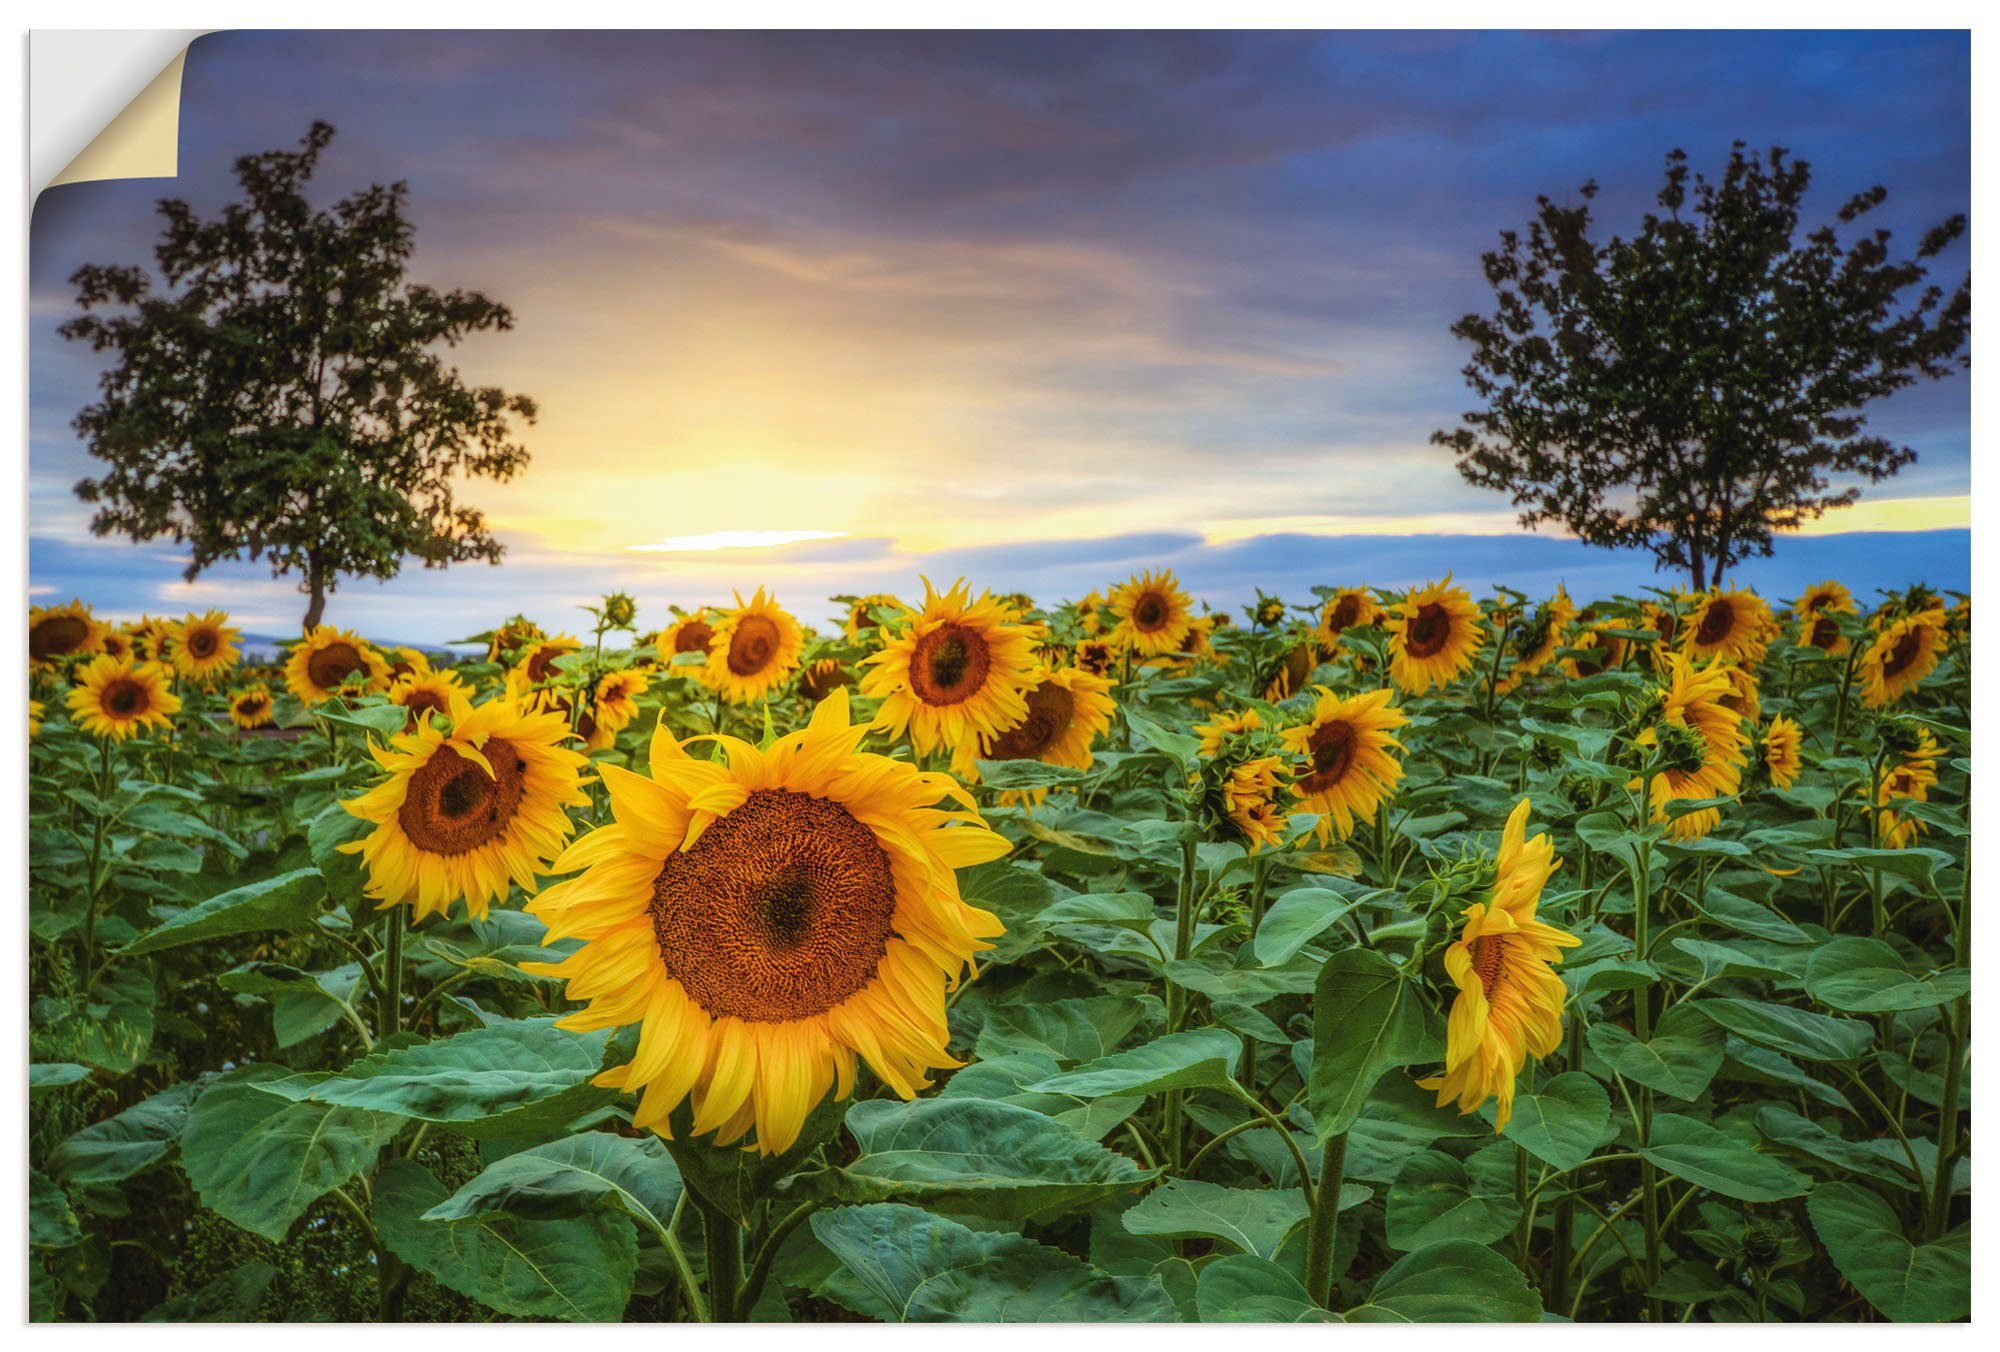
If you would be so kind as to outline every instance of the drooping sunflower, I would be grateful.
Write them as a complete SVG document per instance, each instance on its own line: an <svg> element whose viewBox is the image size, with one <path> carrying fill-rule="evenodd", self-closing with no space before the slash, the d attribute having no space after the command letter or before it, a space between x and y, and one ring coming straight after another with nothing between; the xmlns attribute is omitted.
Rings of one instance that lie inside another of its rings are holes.
<svg viewBox="0 0 2000 1352"><path fill-rule="evenodd" d="M1257 603L1248 610L1254 627L1259 628L1274 626L1282 622L1286 615L1287 607L1282 598L1266 595L1259 590Z"/></svg>
<svg viewBox="0 0 2000 1352"><path fill-rule="evenodd" d="M353 674L363 675L363 690L379 693L388 687L388 664L372 646L353 633L321 625L309 631L292 649L283 669L287 687L301 703L310 707L334 696Z"/></svg>
<svg viewBox="0 0 2000 1352"><path fill-rule="evenodd" d="M816 704L824 699L836 689L854 686L855 679L842 662L834 658L823 658L810 663L799 676L799 692L807 702Z"/></svg>
<svg viewBox="0 0 2000 1352"><path fill-rule="evenodd" d="M1875 802L1878 809L1877 830L1882 848L1900 849L1911 845L1926 827L1913 815L1901 812L1893 805L1898 801L1928 802L1928 791L1939 783L1936 762L1943 749L1928 729L1919 730L1917 746L1892 762L1885 764L1876 785Z"/></svg>
<svg viewBox="0 0 2000 1352"><path fill-rule="evenodd" d="M1786 715L1776 715L1764 731L1760 745L1762 762L1773 785L1780 789L1791 788L1802 772L1803 733L1799 725Z"/></svg>
<svg viewBox="0 0 2000 1352"><path fill-rule="evenodd" d="M941 747L953 751L995 738L1028 719L1026 695L1035 682L1035 628L1015 623L1013 609L987 593L974 602L963 580L941 595L925 580L926 601L864 663L860 692L882 700L874 725L892 737L907 736L918 754L928 754Z"/></svg>
<svg viewBox="0 0 2000 1352"><path fill-rule="evenodd" d="M1191 599L1181 590L1171 570L1157 570L1134 576L1113 590L1108 603L1115 624L1109 636L1114 645L1128 649L1141 658L1157 657L1182 651L1193 616Z"/></svg>
<svg viewBox="0 0 2000 1352"><path fill-rule="evenodd" d="M1622 667L1631 651L1630 641L1609 631L1629 627L1618 620L1593 624L1574 633L1569 638L1567 646L1585 651L1596 656L1570 657L1562 658L1562 670L1572 679Z"/></svg>
<svg viewBox="0 0 2000 1352"><path fill-rule="evenodd" d="M1315 637L1324 653L1330 656L1338 649L1342 633L1350 628L1383 624L1388 614L1366 586L1343 588L1327 600L1321 611L1315 630Z"/></svg>
<svg viewBox="0 0 2000 1352"><path fill-rule="evenodd" d="M1868 708L1880 709L1901 700L1936 668L1946 641L1944 612L1940 607L1908 614L1888 624L1862 656L1859 673L1863 702Z"/></svg>
<svg viewBox="0 0 2000 1352"><path fill-rule="evenodd" d="M1849 641L1840 631L1836 616L1856 614L1857 608L1849 589L1836 580L1828 579L1807 588L1795 601L1793 609L1799 625L1797 643L1803 647L1812 647L1830 655L1844 655L1850 647Z"/></svg>
<svg viewBox="0 0 2000 1352"><path fill-rule="evenodd" d="M1463 588L1452 586L1449 573L1443 581L1412 590L1403 598L1387 623L1391 656L1390 674L1397 686L1409 694L1420 694L1454 680L1469 669L1486 639L1478 606Z"/></svg>
<svg viewBox="0 0 2000 1352"><path fill-rule="evenodd" d="M982 741L979 757L989 760L1034 760L1078 770L1089 769L1093 762L1092 743L1108 729L1116 709L1108 680L1073 668L1044 668L1032 674L1032 683L1025 695L1026 716L1020 723Z"/></svg>
<svg viewBox="0 0 2000 1352"><path fill-rule="evenodd" d="M1508 693L1548 666L1554 659L1557 648L1568 642L1570 626L1577 616L1577 609L1564 588L1559 586L1554 597L1539 604L1526 620L1511 632L1507 641L1514 657L1510 671L1498 684L1499 693Z"/></svg>
<svg viewBox="0 0 2000 1352"><path fill-rule="evenodd" d="M1291 774L1280 757L1268 755L1249 760L1231 769L1221 784L1221 796L1228 820L1234 825L1248 853L1254 854L1266 846L1282 845L1289 818L1278 801Z"/></svg>
<svg viewBox="0 0 2000 1352"><path fill-rule="evenodd" d="M429 669L427 663L424 672L412 671L394 680L388 689L386 697L390 703L404 707L408 712L405 731L413 731L427 713L446 718L453 717L455 706L461 702L469 705L471 694L454 671Z"/></svg>
<svg viewBox="0 0 2000 1352"><path fill-rule="evenodd" d="M522 615L516 614L493 631L489 643L487 661L497 661L507 653L527 646L543 637L543 632L538 624Z"/></svg>
<svg viewBox="0 0 2000 1352"><path fill-rule="evenodd" d="M369 876L365 892L382 907L410 904L415 921L446 912L461 899L473 919L483 918L492 902L504 899L512 882L532 893L538 873L564 846L575 828L566 809L589 802L580 787L584 755L560 744L570 731L566 719L551 710L529 710L510 697L471 707L456 697L448 732L430 718L370 750L388 777L376 787L342 804L349 813L375 826L367 836L339 847L360 856Z"/></svg>
<svg viewBox="0 0 2000 1352"><path fill-rule="evenodd" d="M1003 926L961 899L954 870L1001 857L1009 850L950 777L857 749L868 729L850 725L847 691L838 690L817 706L809 725L764 749L721 736L722 762L698 760L662 726L653 733L649 777L604 766L613 819L576 842L555 862L555 872L585 871L540 893L529 909L548 924L548 941L582 938L583 948L562 962L523 968L568 980L570 997L590 1004L559 1022L577 1031L640 1023L635 1059L599 1076L598 1083L640 1094L632 1125L668 1135L672 1110L690 1100L693 1132L732 1145L754 1129L757 1150L777 1154L792 1146L807 1115L827 1093L851 1094L859 1059L906 1100L929 1084L928 1071L959 1064L948 1054L944 996Z"/></svg>
<svg viewBox="0 0 2000 1352"><path fill-rule="evenodd" d="M1761 700L1756 675L1744 666L1724 662L1714 664L1726 674L1731 690L1722 700L1725 706L1735 711L1747 727L1756 724L1761 717Z"/></svg>
<svg viewBox="0 0 2000 1352"><path fill-rule="evenodd" d="M1696 602L1683 627L1685 655L1698 661L1717 657L1753 666L1762 661L1776 626L1768 605L1752 591L1742 589L1712 590Z"/></svg>
<svg viewBox="0 0 2000 1352"><path fill-rule="evenodd" d="M1283 701L1302 689L1319 664L1321 654L1315 643L1308 641L1296 644L1274 659L1262 674L1257 686L1263 699L1274 702Z"/></svg>
<svg viewBox="0 0 2000 1352"><path fill-rule="evenodd" d="M79 599L59 606L31 608L28 629L28 646L30 662L35 667L52 668L67 658L98 653L102 648L104 627Z"/></svg>
<svg viewBox="0 0 2000 1352"><path fill-rule="evenodd" d="M1391 703L1392 691L1386 687L1342 698L1321 685L1313 712L1304 723L1284 730L1280 739L1299 760L1292 787L1300 808L1318 814L1316 837L1348 839L1358 823L1372 823L1379 806L1393 794L1403 771L1398 758L1403 748L1393 732L1407 723L1407 715Z"/></svg>
<svg viewBox="0 0 2000 1352"><path fill-rule="evenodd" d="M731 703L754 703L782 683L798 665L805 637L798 622L760 587L747 604L737 595L737 607L721 615L716 623L705 666L699 669L702 683Z"/></svg>
<svg viewBox="0 0 2000 1352"><path fill-rule="evenodd" d="M173 628L170 640L171 662L177 672L205 686L236 666L241 657L235 643L241 638L239 630L228 626L226 613L216 610L210 610L200 615L190 614Z"/></svg>
<svg viewBox="0 0 2000 1352"><path fill-rule="evenodd" d="M597 683L585 718L579 720L578 729L588 750L601 750L613 745L618 734L635 720L639 712L638 697L644 693L650 682L649 674L633 668L606 673ZM583 726L586 718L589 726Z"/></svg>
<svg viewBox="0 0 2000 1352"><path fill-rule="evenodd" d="M1698 671L1684 656L1672 655L1666 665L1667 685L1657 692L1660 703L1657 720L1636 739L1641 747L1658 749L1670 759L1653 773L1651 791L1652 820L1668 823L1667 834L1674 841L1703 837L1721 821L1719 808L1706 808L1668 820L1667 805L1677 800L1697 800L1734 795L1741 786L1741 773L1747 759L1741 716L1727 703L1733 692L1726 668L1712 666ZM1639 788L1642 777L1631 781L1630 788Z"/></svg>
<svg viewBox="0 0 2000 1352"><path fill-rule="evenodd" d="M82 731L119 742L148 729L165 729L182 706L179 698L170 691L168 671L162 664L151 662L136 663L99 654L77 671L77 683L67 694L67 705L73 721Z"/></svg>
<svg viewBox="0 0 2000 1352"><path fill-rule="evenodd" d="M230 691L228 695L229 716L233 725L246 732L270 725L272 721L273 700L266 684L258 682L249 686Z"/></svg>
<svg viewBox="0 0 2000 1352"><path fill-rule="evenodd" d="M1455 1100L1461 1113L1472 1114L1490 1098L1496 1101L1495 1129L1501 1132L1510 1120L1517 1078L1529 1059L1545 1057L1559 1046L1566 987L1553 968L1562 962L1562 949L1579 945L1579 938L1536 918L1539 901L1547 880L1560 865L1547 834L1525 837L1531 802L1524 798L1508 817L1496 863L1496 877L1490 901L1468 905L1459 938L1445 950L1444 967L1458 991L1449 1014L1444 1073L1418 1082L1421 1087L1436 1091L1439 1108Z"/></svg>
<svg viewBox="0 0 2000 1352"><path fill-rule="evenodd" d="M1208 722L1194 726L1193 730L1199 739L1199 754L1206 758L1215 756L1229 738L1259 730L1263 725L1260 713L1253 708L1239 711L1225 711L1217 713Z"/></svg>

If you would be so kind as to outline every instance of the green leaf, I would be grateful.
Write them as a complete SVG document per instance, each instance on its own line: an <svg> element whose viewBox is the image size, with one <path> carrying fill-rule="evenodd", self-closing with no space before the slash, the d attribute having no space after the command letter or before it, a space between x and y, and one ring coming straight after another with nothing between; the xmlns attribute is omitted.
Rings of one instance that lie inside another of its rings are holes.
<svg viewBox="0 0 2000 1352"><path fill-rule="evenodd" d="M976 764L980 785L989 789L1014 791L1042 789L1073 783L1082 778L1084 772L1031 759L993 761L981 759Z"/></svg>
<svg viewBox="0 0 2000 1352"><path fill-rule="evenodd" d="M31 1169L29 1176L29 1222L28 1235L30 1246L40 1248L64 1248L83 1240L81 1222L68 1195L60 1185L38 1170Z"/></svg>
<svg viewBox="0 0 2000 1352"><path fill-rule="evenodd" d="M1893 1141L1853 1142L1781 1104L1768 1104L1757 1110L1757 1129L1772 1143L1783 1145L1851 1173L1881 1181L1911 1192L1924 1186L1924 1176L1913 1171L1899 1144ZM1935 1146L1929 1141L1911 1143L1928 1149L1934 1172ZM1924 1155L1918 1155L1919 1164L1924 1163Z"/></svg>
<svg viewBox="0 0 2000 1352"><path fill-rule="evenodd" d="M1340 1317L1317 1305L1297 1278L1276 1263L1246 1254L1230 1254L1203 1265L1197 1280L1197 1307L1202 1323L1233 1322L1278 1323L1340 1322Z"/></svg>
<svg viewBox="0 0 2000 1352"><path fill-rule="evenodd" d="M172 1297L139 1317L141 1322L215 1322L239 1323L251 1320L277 1271L272 1265L262 1262L252 1262L215 1278L197 1290Z"/></svg>
<svg viewBox="0 0 2000 1352"><path fill-rule="evenodd" d="M1280 1246L1310 1215L1303 1193L1296 1189L1237 1189L1189 1179L1170 1179L1124 1213L1123 1224L1131 1234L1172 1238L1203 1237L1225 1242L1241 1252L1273 1260Z"/></svg>
<svg viewBox="0 0 2000 1352"><path fill-rule="evenodd" d="M1592 1052L1622 1077L1675 1098L1692 1101L1701 1095L1721 1067L1724 1057L1724 1030L1689 1011L1686 1005L1675 1005L1660 1021L1649 1040L1640 1041L1628 1029L1609 1023L1592 1023L1586 1035Z"/></svg>
<svg viewBox="0 0 2000 1352"><path fill-rule="evenodd" d="M867 1202L899 1200L947 1211L1016 1221L1039 1220L1092 1207L1140 1186L1152 1176L1131 1161L1032 1109L976 1098L934 1098L902 1103L884 1099L858 1101L847 1111L846 1124L861 1146L861 1156L838 1170L832 1186L842 1201Z"/></svg>
<svg viewBox="0 0 2000 1352"><path fill-rule="evenodd" d="M1219 1088L1230 1082L1231 1072L1241 1054L1241 1039L1226 1030L1212 1027L1167 1035L1132 1049L1094 1060L1074 1070L1028 1085L1033 1092L1067 1094L1085 1098L1125 1095L1144 1096L1178 1089Z"/></svg>
<svg viewBox="0 0 2000 1352"><path fill-rule="evenodd" d="M1391 1069L1431 1058L1435 1045L1426 1032L1420 998L1387 958L1372 950L1348 949L1334 954L1319 971L1314 996L1314 1056L1308 1079L1308 1102L1321 1143L1349 1129L1358 1119L1376 1082Z"/></svg>
<svg viewBox="0 0 2000 1352"><path fill-rule="evenodd" d="M1120 994L1003 1006L991 1010L975 1044L981 1059L1026 1051L1042 1052L1061 1062L1093 1061L1108 1055L1147 1017L1148 1005L1137 998Z"/></svg>
<svg viewBox="0 0 2000 1352"><path fill-rule="evenodd" d="M1385 1211L1387 1241L1392 1248L1411 1251L1448 1240L1463 1239L1486 1245L1512 1231L1522 1212L1515 1194L1514 1145L1497 1143L1481 1148L1464 1162L1438 1150L1426 1150L1407 1158L1390 1188Z"/></svg>
<svg viewBox="0 0 2000 1352"><path fill-rule="evenodd" d="M717 1146L712 1139L694 1136L691 1104L682 1102L668 1119L674 1137L667 1143L688 1191L747 1227L760 1206L767 1201L778 1182L793 1173L838 1132L845 1106L828 1094L809 1113L790 1149L772 1157L736 1146Z"/></svg>
<svg viewBox="0 0 2000 1352"><path fill-rule="evenodd" d="M609 1209L621 1210L649 1228L665 1229L683 1192L680 1173L664 1143L657 1136L629 1137L606 1131L588 1131L536 1146L498 1159L447 1199L423 1214L426 1222L463 1222L498 1213L534 1220L572 1217Z"/></svg>
<svg viewBox="0 0 2000 1352"><path fill-rule="evenodd" d="M1831 1017L1785 1005L1734 998L1711 997L1689 1002L1686 1006L1746 1040L1810 1060L1827 1061L1854 1060L1866 1054L1873 1040L1873 1029L1864 1021Z"/></svg>
<svg viewBox="0 0 2000 1352"><path fill-rule="evenodd" d="M1805 1203L1814 1229L1843 1276L1883 1315L1898 1322L1936 1322L1961 1320L1970 1313L1970 1234L1963 1226L1937 1240L1916 1246L1907 1239L1893 1211L1877 1195L1853 1183L1834 1181L1821 1184Z"/></svg>
<svg viewBox="0 0 2000 1352"><path fill-rule="evenodd" d="M1604 1087L1587 1074L1572 1071L1560 1074L1543 1083L1535 1092L1516 1095L1510 1120L1502 1135L1560 1171L1573 1169L1584 1161L1604 1138L1610 1119L1610 1099Z"/></svg>
<svg viewBox="0 0 2000 1352"><path fill-rule="evenodd" d="M1901 849L1879 849L1863 847L1837 849L1813 849L1806 851L1806 857L1816 863L1831 864L1851 864L1862 870L1876 869L1920 883L1930 883L1939 869L1952 867L1956 861L1947 853L1926 847L1912 846Z"/></svg>
<svg viewBox="0 0 2000 1352"><path fill-rule="evenodd" d="M493 1211L450 1225L422 1218L446 1200L446 1190L424 1165L406 1157L385 1164L374 1184L373 1218L386 1244L398 1256L444 1285L501 1313L526 1318L583 1321L619 1320L629 1300L637 1267L637 1243L631 1222L606 1211L550 1220L528 1220Z"/></svg>
<svg viewBox="0 0 2000 1352"><path fill-rule="evenodd" d="M44 1062L31 1064L29 1082L31 1098L37 1098L49 1091L66 1087L86 1081L92 1072L89 1066L71 1062Z"/></svg>
<svg viewBox="0 0 2000 1352"><path fill-rule="evenodd" d="M1346 1313L1349 1322L1457 1322L1536 1321L1543 1314L1540 1299L1517 1268L1489 1247L1466 1240L1453 1240L1416 1250L1396 1262L1377 1279L1366 1304Z"/></svg>
<svg viewBox="0 0 2000 1352"><path fill-rule="evenodd" d="M1280 896L1264 916L1253 940L1253 952L1258 962L1266 967L1282 966L1303 947L1354 909L1381 893L1351 896L1334 889L1318 887L1294 888Z"/></svg>
<svg viewBox="0 0 2000 1352"><path fill-rule="evenodd" d="M322 1196L373 1165L381 1148L403 1125L397 1117L319 1103L292 1103L261 1087L288 1075L281 1066L254 1064L230 1072L209 1083L197 1097L183 1129L180 1144L183 1167L205 1205L232 1223L275 1242L283 1239L290 1226Z"/></svg>
<svg viewBox="0 0 2000 1352"><path fill-rule="evenodd" d="M1136 713L1128 705L1122 711L1132 732L1149 746L1167 756L1180 770L1192 772L1199 761L1199 739L1191 734L1171 731Z"/></svg>
<svg viewBox="0 0 2000 1352"><path fill-rule="evenodd" d="M1673 1176L1745 1202L1769 1202L1802 1195L1812 1186L1809 1178L1777 1160L1762 1154L1712 1126L1678 1114L1664 1113L1654 1116L1647 1145L1635 1147L1636 1152Z"/></svg>
<svg viewBox="0 0 2000 1352"><path fill-rule="evenodd" d="M138 955L237 934L270 931L291 932L310 928L320 911L327 890L318 868L303 868L218 894L142 934L118 950L122 956Z"/></svg>
<svg viewBox="0 0 2000 1352"><path fill-rule="evenodd" d="M408 710L399 705L376 702L349 708L342 699L336 698L324 702L313 709L314 715L328 722L363 734L385 744L390 737L403 731L408 721Z"/></svg>
<svg viewBox="0 0 2000 1352"><path fill-rule="evenodd" d="M59 1144L49 1156L48 1169L53 1175L68 1182L88 1184L119 1182L163 1162L175 1147L200 1087L195 1081L172 1086L103 1121L83 1128Z"/></svg>
<svg viewBox="0 0 2000 1352"><path fill-rule="evenodd" d="M122 1075L134 1070L151 1045L155 1029L156 991L148 963L115 967L96 982L87 995L59 1002L38 1044L37 1051Z"/></svg>
<svg viewBox="0 0 2000 1352"><path fill-rule="evenodd" d="M1888 1013L1930 1008L1953 1001L1968 992L1971 978L1965 969L1953 968L1923 976L1912 974L1896 949L1881 940L1845 935L1817 947L1808 961L1805 978L1807 992L1819 1003L1849 1013Z"/></svg>
<svg viewBox="0 0 2000 1352"><path fill-rule="evenodd" d="M1011 1233L975 1231L946 1218L899 1204L874 1204L817 1212L809 1221L813 1233L881 1307L881 1313L894 1321L1049 1322L1171 1321L1178 1314L1163 1288L1151 1278L1109 1276L1067 1253Z"/></svg>

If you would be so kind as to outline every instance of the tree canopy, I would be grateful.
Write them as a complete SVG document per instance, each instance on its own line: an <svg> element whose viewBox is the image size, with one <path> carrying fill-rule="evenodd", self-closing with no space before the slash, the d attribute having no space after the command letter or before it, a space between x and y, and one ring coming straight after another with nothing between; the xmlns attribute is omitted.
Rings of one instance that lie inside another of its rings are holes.
<svg viewBox="0 0 2000 1352"><path fill-rule="evenodd" d="M1691 174L1684 151L1670 153L1657 205L1632 236L1600 240L1592 212L1598 185L1585 183L1571 205L1541 197L1525 234L1509 229L1482 262L1497 303L1492 314L1466 314L1451 330L1474 348L1463 375L1484 405L1431 439L1453 450L1467 481L1510 494L1525 527L1557 521L1591 545L1652 549L1659 567L1685 571L1697 589L1714 585L1741 559L1772 553L1773 535L1859 499L1858 480L1879 482L1915 460L1915 451L1868 432L1863 410L1873 400L1961 365L1970 323L1970 274L1951 292L1927 280L1927 264L1966 232L1957 214L1925 232L1912 258L1892 258L1889 230L1863 224L1888 196L1880 185L1851 197L1828 223L1800 232L1811 167L1778 147L1761 156L1738 142L1718 181Z"/></svg>
<svg viewBox="0 0 2000 1352"><path fill-rule="evenodd" d="M459 503L455 489L465 477L510 478L529 462L515 429L537 413L527 396L467 384L440 354L473 333L512 329L512 312L477 291L438 291L406 280L414 239L405 183L375 184L316 210L304 192L335 129L315 121L297 149L244 156L233 164L241 195L208 220L178 198L158 203L165 227L153 251L160 281L138 266L85 265L71 278L82 313L63 324L61 334L116 357L100 379L101 399L83 409L73 424L109 470L76 486L83 501L99 504L91 529L143 541L165 537L190 546L189 581L222 559L267 559L276 575L300 574L311 628L341 576L393 577L410 557L434 568L476 559L497 563L504 551L478 510Z"/></svg>

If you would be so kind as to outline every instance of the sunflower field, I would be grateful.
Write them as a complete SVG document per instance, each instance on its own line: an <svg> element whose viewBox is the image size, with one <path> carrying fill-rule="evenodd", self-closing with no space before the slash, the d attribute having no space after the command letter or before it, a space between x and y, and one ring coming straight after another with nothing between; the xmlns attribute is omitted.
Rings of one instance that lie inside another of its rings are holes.
<svg viewBox="0 0 2000 1352"><path fill-rule="evenodd" d="M30 614L30 1296L42 1320L1253 1321L1952 1321L1969 1315L1969 602L1919 588L1866 601L1829 581L1781 603L1740 588L1579 601L1458 585L1317 587L1212 612L1161 570L1058 605L956 585L912 599L840 596L816 629L764 591L647 630L621 593L562 635L522 618L425 652L322 626L257 664L223 613L112 625L78 602Z"/></svg>

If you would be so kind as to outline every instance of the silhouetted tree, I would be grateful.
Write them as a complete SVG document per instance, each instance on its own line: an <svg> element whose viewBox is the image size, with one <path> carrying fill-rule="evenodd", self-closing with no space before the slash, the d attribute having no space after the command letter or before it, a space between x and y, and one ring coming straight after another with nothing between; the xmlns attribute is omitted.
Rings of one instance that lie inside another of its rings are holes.
<svg viewBox="0 0 2000 1352"><path fill-rule="evenodd" d="M1929 261L1966 231L1959 214L1925 233L1913 259L1891 260L1888 230L1848 231L1887 197L1879 186L1852 197L1828 224L1797 238L1810 168L1778 148L1761 157L1738 142L1718 183L1690 173L1682 150L1670 153L1658 206L1631 239L1593 240L1595 182L1585 184L1574 207L1542 198L1525 234L1502 231L1500 248L1482 257L1498 306L1492 315L1466 315L1451 330L1475 349L1464 376L1486 406L1431 439L1456 451L1461 474L1473 484L1510 493L1525 527L1556 520L1591 545L1650 548L1661 568L1685 569L1696 589L1713 585L1740 559L1771 553L1772 533L1858 500L1858 487L1832 488L1835 474L1878 482L1916 459L1913 451L1865 433L1864 405L1919 379L1945 376L1968 340L1970 274L1951 294L1924 282Z"/></svg>
<svg viewBox="0 0 2000 1352"><path fill-rule="evenodd" d="M511 329L511 311L475 291L442 292L405 282L414 229L404 214L407 184L373 185L318 211L303 193L335 129L315 121L298 150L244 156L233 165L243 196L206 221L177 198L159 202L165 230L154 251L163 288L140 267L86 265L71 278L83 314L63 324L61 333L118 357L100 379L102 400L82 410L74 425L110 471L76 485L82 500L101 504L91 529L140 541L164 537L191 545L190 581L220 559L268 558L277 576L298 572L310 601L303 622L315 626L342 574L390 578L410 556L430 566L502 556L480 513L454 501L459 477L509 478L526 465L529 452L514 439L514 418L532 422L536 405L525 396L466 385L436 351L478 331Z"/></svg>

